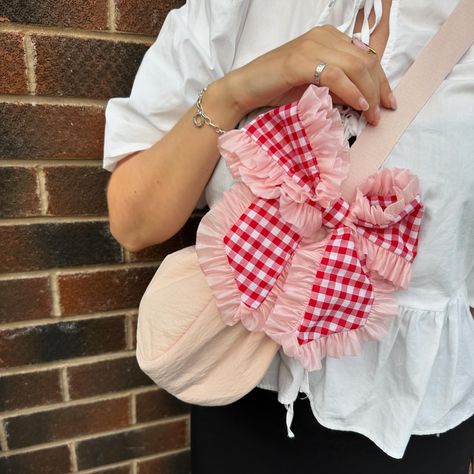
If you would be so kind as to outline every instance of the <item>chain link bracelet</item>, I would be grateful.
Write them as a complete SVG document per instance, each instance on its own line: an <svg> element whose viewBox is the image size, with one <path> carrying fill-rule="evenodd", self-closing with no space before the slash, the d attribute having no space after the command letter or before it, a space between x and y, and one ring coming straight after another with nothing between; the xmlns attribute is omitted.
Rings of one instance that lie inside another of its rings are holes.
<svg viewBox="0 0 474 474"><path fill-rule="evenodd" d="M212 127L218 135L224 134L227 131L222 129L217 125L208 117L204 111L202 104L202 99L205 91L207 91L207 86L200 91L196 104L196 108L197 110L193 116L193 122L196 127L201 128L205 125Z"/></svg>

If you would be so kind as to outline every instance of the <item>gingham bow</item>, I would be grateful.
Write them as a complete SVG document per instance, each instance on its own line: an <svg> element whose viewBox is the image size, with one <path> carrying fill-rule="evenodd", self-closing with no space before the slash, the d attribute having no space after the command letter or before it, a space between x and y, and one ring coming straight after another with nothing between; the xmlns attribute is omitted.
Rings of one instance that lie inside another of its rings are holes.
<svg viewBox="0 0 474 474"><path fill-rule="evenodd" d="M285 294L285 278L291 279L294 256L313 243L322 242L311 282L305 293L304 309L299 316L296 337L299 346L332 334L356 329L366 324L383 279L391 288L407 286L410 276L410 265L415 257L423 208L419 196L417 178L407 170L380 170L358 188L354 200L350 203L341 198L341 185L347 176L349 167L348 145L344 140L339 114L332 106L328 91L310 86L300 101L280 107L260 115L243 129L229 132L221 137L219 146L233 176L241 182L229 191L229 199L243 187L250 198L245 208L235 218L221 236L224 252L246 314L258 315L263 320L251 327L263 329L280 342L286 337L274 331L283 331L283 324L272 322L266 327L266 319L272 320L272 313L285 315L291 308L281 311L280 297L270 298L278 285L280 294ZM211 285L216 290L218 303L226 314L226 309L216 279L212 278ZM209 267L203 251L202 266L212 276L212 263ZM225 212L225 206L216 212ZM228 208L229 215L236 212Z"/></svg>

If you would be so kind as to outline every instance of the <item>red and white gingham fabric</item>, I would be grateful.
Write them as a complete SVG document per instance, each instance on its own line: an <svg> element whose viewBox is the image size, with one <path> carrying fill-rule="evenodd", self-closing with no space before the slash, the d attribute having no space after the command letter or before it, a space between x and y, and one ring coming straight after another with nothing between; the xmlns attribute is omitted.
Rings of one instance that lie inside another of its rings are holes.
<svg viewBox="0 0 474 474"><path fill-rule="evenodd" d="M341 224L345 219L348 215L350 210L350 204L341 197L337 200L336 200L332 206L328 208L326 208L322 214L323 223L328 229L332 229Z"/></svg>
<svg viewBox="0 0 474 474"><path fill-rule="evenodd" d="M387 225L376 225L358 220L356 223L356 231L368 240L381 247L402 257L411 263L416 256L417 251L419 234L423 213L423 206L419 195L407 205L394 222ZM385 198L380 196L376 199L372 199L372 204L380 204L383 208L397 199L393 196Z"/></svg>
<svg viewBox="0 0 474 474"><path fill-rule="evenodd" d="M287 224L283 222L279 215L278 208L278 199L268 200L257 198L247 209L224 237L224 245L228 261L234 272L235 280L241 294L241 300L246 306L255 309L264 301L296 249L301 237Z"/></svg>
<svg viewBox="0 0 474 474"><path fill-rule="evenodd" d="M298 184L309 192L313 191L319 180L319 171L317 158L314 154L305 130L298 116L296 102L276 108L259 116L245 127L245 132L269 154Z"/></svg>
<svg viewBox="0 0 474 474"><path fill-rule="evenodd" d="M305 312L303 321L299 329L298 341L301 345L314 339L334 333L355 329L365 324L374 300L373 289L362 263L358 258L355 241L350 229L346 227L340 227L333 232L321 259L315 278L307 308Z"/></svg>
<svg viewBox="0 0 474 474"><path fill-rule="evenodd" d="M241 130L232 132L223 153L239 183L229 190L223 205L214 207L203 221L211 221L212 225L204 224L203 238L198 243L200 263L209 279L225 322L234 323L240 319L249 330L264 330L281 345L287 353L299 358L308 369L314 370L326 353L352 355L362 340L381 338L387 325L386 320L396 314L396 303L391 295L396 287L404 287L410 279L410 263L415 259L423 210L416 177L407 170L380 170L359 187L353 202L348 202L341 197L340 187L349 172L342 159L342 128L337 126L338 115L323 112L332 106L323 96L328 93L317 88L305 93L299 103L289 104L262 114ZM311 116L313 104L303 98L314 97L318 110ZM236 304L228 301L229 295L241 301ZM304 115L306 122L298 115L302 109ZM317 245L326 236L325 244ZM246 205L239 206L242 197ZM284 280L278 281L286 270Z"/></svg>

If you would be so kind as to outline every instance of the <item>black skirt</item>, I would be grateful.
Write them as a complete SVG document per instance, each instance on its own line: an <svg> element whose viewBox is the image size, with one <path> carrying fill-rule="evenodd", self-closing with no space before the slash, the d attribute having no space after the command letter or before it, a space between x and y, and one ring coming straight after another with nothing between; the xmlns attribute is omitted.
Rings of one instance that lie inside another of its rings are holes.
<svg viewBox="0 0 474 474"><path fill-rule="evenodd" d="M402 460L392 459L366 437L356 433L331 430L320 425L314 417L309 402L306 398L298 398L294 404L294 416L291 428L296 438L288 438L286 427L286 408L278 402L276 392L256 388L246 396L232 404L220 407L191 406L191 452L192 474L291 474L295 473L318 474L468 474L470 456L474 451L474 416L448 432L437 435L412 436Z"/></svg>

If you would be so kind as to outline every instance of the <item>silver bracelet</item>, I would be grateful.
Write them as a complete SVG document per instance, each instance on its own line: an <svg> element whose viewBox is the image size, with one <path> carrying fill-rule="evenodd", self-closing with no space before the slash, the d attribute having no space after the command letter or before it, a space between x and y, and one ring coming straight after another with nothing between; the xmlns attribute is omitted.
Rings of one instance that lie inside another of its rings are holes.
<svg viewBox="0 0 474 474"><path fill-rule="evenodd" d="M205 124L215 129L216 133L220 135L226 132L226 131L222 129L211 120L206 114L202 106L202 100L204 93L207 89L207 86L200 91L196 103L196 107L197 111L193 116L193 122L196 127L202 128Z"/></svg>

